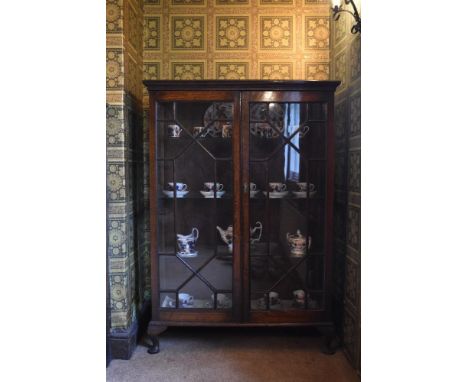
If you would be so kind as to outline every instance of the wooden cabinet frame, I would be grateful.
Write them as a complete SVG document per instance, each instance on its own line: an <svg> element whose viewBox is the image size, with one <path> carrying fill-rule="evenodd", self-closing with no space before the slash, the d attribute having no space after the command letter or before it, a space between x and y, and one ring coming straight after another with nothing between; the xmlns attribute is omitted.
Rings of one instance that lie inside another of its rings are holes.
<svg viewBox="0 0 468 382"><path fill-rule="evenodd" d="M332 328L331 296L332 284L331 276L334 174L334 134L333 127L334 91L340 82L333 81L144 81L150 96L149 122L150 206L152 308L152 318L148 328L148 334L153 340L153 345L148 352L155 353L159 351L158 335L169 326L242 326L299 325L314 325ZM328 104L326 134L326 181L325 202L324 283L325 296L322 309L298 311L250 311L250 275L249 264L250 194L245 185L249 184L249 102L323 102ZM157 111L155 105L162 101L190 101L193 100L233 102L232 154L233 172L233 224L234 234L233 259L232 310L182 309L160 310L160 298L158 277L159 273L156 220L158 215L157 196L157 168L156 164L157 153L156 130Z"/></svg>

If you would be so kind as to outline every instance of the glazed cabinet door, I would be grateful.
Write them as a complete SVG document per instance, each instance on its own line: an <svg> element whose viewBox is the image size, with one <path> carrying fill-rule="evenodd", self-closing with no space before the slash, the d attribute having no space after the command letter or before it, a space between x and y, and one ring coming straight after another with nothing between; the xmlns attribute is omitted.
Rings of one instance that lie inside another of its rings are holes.
<svg viewBox="0 0 468 382"><path fill-rule="evenodd" d="M326 318L325 308L328 303L327 285L329 281L328 264L330 253L330 227L331 195L333 184L331 161L334 152L330 150L333 100L325 93L289 92L265 92L249 92L242 100L242 123L243 175L244 237L250 238L244 242L244 319L253 322L302 322Z"/></svg>
<svg viewBox="0 0 468 382"><path fill-rule="evenodd" d="M153 318L160 321L185 321L224 322L239 319L241 309L240 298L240 283L234 281L240 278L240 227L239 223L240 187L239 97L237 92L215 91L211 92L191 91L153 92L151 100L154 129L150 132L151 156L151 210L152 228Z"/></svg>

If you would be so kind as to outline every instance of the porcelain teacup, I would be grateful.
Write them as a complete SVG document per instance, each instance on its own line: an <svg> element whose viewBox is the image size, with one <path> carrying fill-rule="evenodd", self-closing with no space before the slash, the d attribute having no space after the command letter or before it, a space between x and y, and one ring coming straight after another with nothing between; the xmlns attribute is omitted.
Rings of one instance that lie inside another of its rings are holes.
<svg viewBox="0 0 468 382"><path fill-rule="evenodd" d="M168 184L170 188L175 189L177 191L186 191L188 187L187 184L179 182L175 183L173 182L169 182Z"/></svg>
<svg viewBox="0 0 468 382"><path fill-rule="evenodd" d="M169 136L174 138L179 137L180 137L180 132L181 134L182 129L179 125L175 124L170 124L169 126L168 124Z"/></svg>
<svg viewBox="0 0 468 382"><path fill-rule="evenodd" d="M224 307L228 305L229 305L230 301L231 301L229 297L227 295L220 293L218 293L217 296L217 305L220 307ZM211 295L212 301L214 301L214 294Z"/></svg>
<svg viewBox="0 0 468 382"><path fill-rule="evenodd" d="M182 305L193 305L194 301L194 297L187 293L179 293L178 298L179 296L179 304Z"/></svg>
<svg viewBox="0 0 468 382"><path fill-rule="evenodd" d="M285 191L287 187L286 184L279 182L269 182L270 192L280 192Z"/></svg>
<svg viewBox="0 0 468 382"><path fill-rule="evenodd" d="M250 183L250 191L256 191L257 187L255 183L251 182Z"/></svg>
<svg viewBox="0 0 468 382"><path fill-rule="evenodd" d="M193 128L193 135L195 136L199 134L200 134L200 137L205 138L208 132L208 131L203 132L205 128L204 126L196 126L194 127Z"/></svg>
<svg viewBox="0 0 468 382"><path fill-rule="evenodd" d="M294 301L298 304L303 305L305 302L305 291L303 290L295 290L294 292L293 290Z"/></svg>
<svg viewBox="0 0 468 382"><path fill-rule="evenodd" d="M215 183L216 185L216 191L220 191L223 190L223 184L219 183L209 182L205 182L204 185L209 191L214 191L215 187Z"/></svg>
<svg viewBox="0 0 468 382"><path fill-rule="evenodd" d="M280 300L279 299L279 293L272 291L269 294L269 302L270 306L279 304Z"/></svg>
<svg viewBox="0 0 468 382"><path fill-rule="evenodd" d="M307 182L298 182L297 185L300 191L307 191ZM311 183L309 183L309 191L311 192L315 191L315 185Z"/></svg>

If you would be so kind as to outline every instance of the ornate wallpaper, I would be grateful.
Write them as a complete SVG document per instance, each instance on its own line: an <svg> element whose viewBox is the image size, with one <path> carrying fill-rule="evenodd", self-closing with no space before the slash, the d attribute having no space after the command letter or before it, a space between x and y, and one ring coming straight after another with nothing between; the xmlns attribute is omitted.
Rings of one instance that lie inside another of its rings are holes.
<svg viewBox="0 0 468 382"><path fill-rule="evenodd" d="M311 79L321 80L329 79L330 69L330 14L328 0L144 0L143 69L145 79ZM148 102L147 93L143 89L145 108Z"/></svg>

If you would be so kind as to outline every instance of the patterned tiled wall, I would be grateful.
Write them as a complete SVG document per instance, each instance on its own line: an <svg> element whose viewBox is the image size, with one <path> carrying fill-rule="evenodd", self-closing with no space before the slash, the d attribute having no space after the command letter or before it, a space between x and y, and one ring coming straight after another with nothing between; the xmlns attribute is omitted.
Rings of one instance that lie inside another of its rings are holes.
<svg viewBox="0 0 468 382"><path fill-rule="evenodd" d="M322 80L329 79L330 69L330 11L329 0L144 0L144 22L143 45L144 75L145 79L309 79ZM144 89L144 106L148 105L147 93Z"/></svg>
<svg viewBox="0 0 468 382"><path fill-rule="evenodd" d="M143 159L143 149L136 134L142 131L142 101L143 97L141 84L143 75L143 0L106 0L106 53L107 155L108 245L107 254L109 267L110 311L110 320L111 332L116 333L127 330L134 322L143 301L145 283L143 267L149 254L144 233L144 208L142 176L138 177L138 169Z"/></svg>
<svg viewBox="0 0 468 382"><path fill-rule="evenodd" d="M338 21L332 21L331 34L331 78L342 81L336 93L335 107L336 169L335 184L336 188L335 209L334 254L335 289L334 294L336 303L337 319L342 326L343 345L345 353L355 368L360 370L360 307L361 303L360 294L360 218L361 204L360 200L361 186L360 178L361 150L360 138L361 132L360 91L361 61L361 44L360 35L352 35L350 32L353 20L350 15L342 14ZM356 1L356 5L360 8L360 1Z"/></svg>

